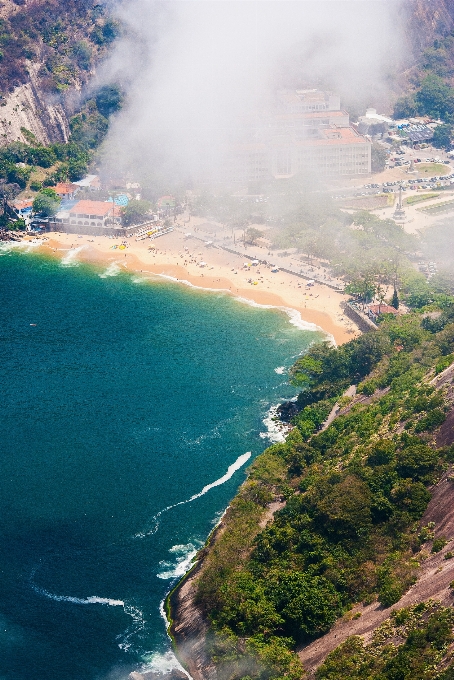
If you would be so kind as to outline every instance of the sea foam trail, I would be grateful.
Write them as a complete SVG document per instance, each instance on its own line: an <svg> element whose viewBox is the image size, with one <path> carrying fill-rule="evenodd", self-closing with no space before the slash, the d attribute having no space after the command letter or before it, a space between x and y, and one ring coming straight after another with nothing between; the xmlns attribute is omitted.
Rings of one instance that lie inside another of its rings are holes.
<svg viewBox="0 0 454 680"><path fill-rule="evenodd" d="M76 260L77 255L87 246L82 245L75 248L70 249L66 255L62 258L61 262L61 266L69 267L70 266L78 266L79 263Z"/></svg>
<svg viewBox="0 0 454 680"><path fill-rule="evenodd" d="M213 488L214 488L223 484L231 478L236 471L240 469L251 456L251 452L246 452L237 458L235 462L229 466L226 473L221 477L215 481L207 485L198 493L185 500L168 506L156 514L152 519L154 525L151 529L135 534L133 538L144 538L157 532L159 524L159 518L166 512L176 507L192 502L204 495Z"/></svg>
<svg viewBox="0 0 454 680"><path fill-rule="evenodd" d="M104 605L125 607L125 601L95 596L91 596L87 598L78 598L70 596L58 595L52 593L33 584L32 585L35 592L54 601L61 602L66 602L83 605L99 604Z"/></svg>

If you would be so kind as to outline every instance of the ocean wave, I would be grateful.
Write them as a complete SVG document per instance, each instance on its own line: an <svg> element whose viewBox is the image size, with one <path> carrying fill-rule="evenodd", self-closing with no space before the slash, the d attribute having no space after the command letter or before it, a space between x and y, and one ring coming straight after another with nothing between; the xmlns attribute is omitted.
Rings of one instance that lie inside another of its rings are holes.
<svg viewBox="0 0 454 680"><path fill-rule="evenodd" d="M35 241L19 241L21 242L13 241L8 241L0 243L0 254L7 254L14 250L22 250L25 252L31 252L34 248L44 245L39 239Z"/></svg>
<svg viewBox="0 0 454 680"><path fill-rule="evenodd" d="M193 680L191 675L183 668L176 657L173 652L170 650L164 653L157 653L159 652L150 653L144 656L144 665L139 670L142 672L154 672L160 675L164 675L171 672L172 670L177 669L185 674L189 680Z"/></svg>
<svg viewBox="0 0 454 680"><path fill-rule="evenodd" d="M262 421L266 428L266 432L261 432L259 436L263 439L267 439L273 443L279 443L284 442L289 431L289 427L281 422L279 418L278 411L279 404L270 407L265 417Z"/></svg>
<svg viewBox="0 0 454 680"><path fill-rule="evenodd" d="M322 332L328 336L330 340L334 340L331 335L315 324L303 320L299 311L290 307L275 305L262 304L241 296L234 295L231 290L232 289L218 288L214 288L198 286L185 279L178 279L178 278L163 274L158 274L160 277L183 284L189 287L206 291L228 293L233 295L235 300L253 307L264 309L277 309L287 314L290 323L301 330L317 331Z"/></svg>
<svg viewBox="0 0 454 680"><path fill-rule="evenodd" d="M75 248L70 249L65 256L61 259L61 266L68 267L74 266L78 266L80 264L76 260L77 255L87 246L83 245Z"/></svg>
<svg viewBox="0 0 454 680"><path fill-rule="evenodd" d="M155 533L159 526L159 518L166 512L176 507L192 502L204 495L213 488L222 485L230 479L236 471L240 469L251 456L251 452L247 452L239 456L236 461L229 466L226 473L222 477L207 485L199 492L190 497L190 498L168 506L156 514L151 520L152 526L148 529L142 532L135 534L133 538L144 538Z"/></svg>
<svg viewBox="0 0 454 680"><path fill-rule="evenodd" d="M164 570L157 574L157 577L161 579L166 580L181 578L189 569L194 558L202 544L201 542L198 542L198 547L193 543L189 543L185 545L179 544L170 548L169 552L176 555L175 562L165 561L160 561L159 566Z"/></svg>
<svg viewBox="0 0 454 680"><path fill-rule="evenodd" d="M121 270L120 271L119 263L115 262L112 262L102 274L98 274L100 278L114 277L118 275L119 274Z"/></svg>
<svg viewBox="0 0 454 680"><path fill-rule="evenodd" d="M285 366L281 366L276 368L275 367L274 371L276 374L281 375L285 373L286 369L286 367Z"/></svg>

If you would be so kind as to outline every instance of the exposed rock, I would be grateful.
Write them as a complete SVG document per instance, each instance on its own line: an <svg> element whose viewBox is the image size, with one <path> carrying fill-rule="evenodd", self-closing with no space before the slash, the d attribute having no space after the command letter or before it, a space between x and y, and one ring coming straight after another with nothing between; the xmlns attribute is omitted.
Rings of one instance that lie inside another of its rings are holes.
<svg viewBox="0 0 454 680"><path fill-rule="evenodd" d="M298 414L301 409L298 406L297 402L293 401L287 401L289 402L284 402L277 407L277 412L280 419L284 422L290 422L293 417Z"/></svg>
<svg viewBox="0 0 454 680"><path fill-rule="evenodd" d="M0 107L0 143L5 144L15 141L27 142L20 128L24 128L35 136L37 141L43 144L48 144L54 142L67 142L69 137L69 130L68 117L62 104L55 99L51 99L40 91L37 85L37 73L40 65L30 64L29 68L30 78L29 82L16 88L4 101L4 105Z"/></svg>
<svg viewBox="0 0 454 680"><path fill-rule="evenodd" d="M129 680L188 680L187 674L182 671L178 669L173 669L166 673L161 673L153 671L146 671L140 672L136 671L129 673Z"/></svg>

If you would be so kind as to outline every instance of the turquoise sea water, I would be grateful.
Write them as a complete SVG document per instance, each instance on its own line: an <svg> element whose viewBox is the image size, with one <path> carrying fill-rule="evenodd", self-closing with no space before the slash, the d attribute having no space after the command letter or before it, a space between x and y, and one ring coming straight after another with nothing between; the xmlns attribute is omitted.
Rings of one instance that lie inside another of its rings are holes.
<svg viewBox="0 0 454 680"><path fill-rule="evenodd" d="M40 255L5 249L0 252L0 369L2 389L0 455L0 680L85 680L127 677L128 672L145 662L157 666L172 661L159 604L225 509L245 475L247 452L252 460L268 443L264 422L271 406L294 394L283 369L322 334L293 326L283 312L248 306L223 294L202 292L160 279L148 283L112 267L107 271L83 265L70 267Z"/></svg>

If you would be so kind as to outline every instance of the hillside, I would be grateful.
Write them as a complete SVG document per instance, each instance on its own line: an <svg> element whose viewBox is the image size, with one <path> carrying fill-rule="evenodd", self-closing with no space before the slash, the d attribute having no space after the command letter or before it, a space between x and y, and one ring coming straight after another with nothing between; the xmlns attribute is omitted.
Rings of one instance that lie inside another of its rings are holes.
<svg viewBox="0 0 454 680"><path fill-rule="evenodd" d="M344 677L396 678L440 678L450 663L454 621L446 607L452 603L450 584L454 577L452 504L454 497L451 469L454 458L452 420L454 416L453 359L454 310L452 300L444 310L438 330L432 333L420 312L383 322L380 329L336 349L316 345L294 366L294 379L304 388L298 400L300 411L293 419L294 428L284 443L271 446L252 464L249 477L232 503L213 540L202 552L197 570L172 595L170 602L177 650L195 678L287 677L337 680ZM336 401L342 406L338 415L326 429L322 426ZM436 639L430 631L437 617L448 621ZM347 385L359 385L356 397L341 397ZM419 648L412 646L414 626L422 630ZM406 674L394 675L386 669L402 664ZM351 675L345 676L345 664L352 665Z"/></svg>
<svg viewBox="0 0 454 680"><path fill-rule="evenodd" d="M105 54L118 33L119 27L109 16L106 6L90 0L8 0L3 2L0 12L0 137L4 145L15 141L28 142L27 131L31 132L38 142L45 144L56 142L67 142L70 134L69 118L80 106L80 92L93 76L98 62Z"/></svg>

